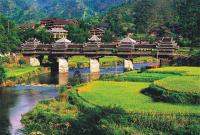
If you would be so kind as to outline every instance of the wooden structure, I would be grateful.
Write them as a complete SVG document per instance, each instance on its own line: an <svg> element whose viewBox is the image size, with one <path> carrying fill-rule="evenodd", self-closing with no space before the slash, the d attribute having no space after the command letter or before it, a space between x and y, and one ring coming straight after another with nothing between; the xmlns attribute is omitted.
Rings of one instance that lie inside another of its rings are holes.
<svg viewBox="0 0 200 135"><path fill-rule="evenodd" d="M53 34L53 38L56 39L67 38L68 32L69 31L62 29L64 28L52 28L49 30L48 31Z"/></svg>
<svg viewBox="0 0 200 135"><path fill-rule="evenodd" d="M99 39L100 37L102 40L102 38L105 32L105 30L101 28L95 27L90 29L90 34L93 35L97 35Z"/></svg>
<svg viewBox="0 0 200 135"><path fill-rule="evenodd" d="M18 28L23 29L35 29L35 24L33 23L29 24L21 24L17 25Z"/></svg>
<svg viewBox="0 0 200 135"><path fill-rule="evenodd" d="M88 43L81 44L77 44L73 43L65 38L63 38L51 44L43 44L37 40L35 39L30 39L23 44L22 44L21 48L22 54L26 57L30 57L35 58L34 61L38 58L47 55L54 60L52 63L56 63L58 62L60 63L58 67L60 72L67 72L69 68L63 65L68 65L67 58L72 56L79 55L83 55L90 58L90 66L91 72L99 72L100 67L99 69L100 64L99 63L99 59L100 57L109 56L117 56L123 58L124 58L124 68L131 70L133 69L133 65L132 58L136 57L145 56L149 56L158 57L159 55L159 59L167 59L169 60L176 56L176 51L178 48L177 44L175 42L172 38L166 37L161 40L157 43L151 44L147 43L143 44L136 44L136 41L128 37L124 39L120 42L118 44L114 43L102 43L100 38L99 38L95 35L94 35L90 38Z"/></svg>
<svg viewBox="0 0 200 135"><path fill-rule="evenodd" d="M80 25L80 22L78 20L74 19L68 19L64 20L66 19L54 18L49 18L45 19L42 19L40 22L40 26L45 27L49 28L47 29L56 28L64 28L64 26L72 24L76 25Z"/></svg>

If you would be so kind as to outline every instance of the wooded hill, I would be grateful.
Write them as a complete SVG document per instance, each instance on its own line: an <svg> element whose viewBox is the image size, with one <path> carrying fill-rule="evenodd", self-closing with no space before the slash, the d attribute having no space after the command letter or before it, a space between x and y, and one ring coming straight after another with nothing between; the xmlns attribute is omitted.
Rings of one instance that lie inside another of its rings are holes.
<svg viewBox="0 0 200 135"><path fill-rule="evenodd" d="M93 16L106 11L112 7L118 5L128 0L13 0L0 0L0 12L7 16L7 14L9 18L13 20L17 23L37 22L40 20L44 18L52 17L67 18L85 18Z"/></svg>
<svg viewBox="0 0 200 135"><path fill-rule="evenodd" d="M199 44L200 40L200 0L130 0L129 2L120 6L116 8L112 8L109 12L104 15L100 17L94 17L93 22L99 22L94 20L97 19L101 24L102 22L110 24L110 30L117 34L118 36L125 35L128 33L148 33L152 28L157 27L163 25L167 27L172 31L171 36L183 36L183 40L186 44L190 44L191 42L196 45Z"/></svg>

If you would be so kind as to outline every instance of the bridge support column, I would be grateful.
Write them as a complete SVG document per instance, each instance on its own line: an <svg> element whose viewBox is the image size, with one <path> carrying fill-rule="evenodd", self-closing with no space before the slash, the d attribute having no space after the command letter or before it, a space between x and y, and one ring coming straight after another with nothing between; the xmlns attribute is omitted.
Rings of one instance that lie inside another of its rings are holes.
<svg viewBox="0 0 200 135"><path fill-rule="evenodd" d="M68 67L68 60L65 58L58 58L57 62L58 60L58 67L59 71L58 69L59 73L68 73L69 68Z"/></svg>
<svg viewBox="0 0 200 135"><path fill-rule="evenodd" d="M40 66L40 62L38 58L34 57L24 57L27 63L31 65L32 66Z"/></svg>
<svg viewBox="0 0 200 135"><path fill-rule="evenodd" d="M100 66L99 59L97 58L90 58L90 73L99 73L100 71Z"/></svg>
<svg viewBox="0 0 200 135"><path fill-rule="evenodd" d="M161 58L160 61L160 67L165 66L169 66L171 61L168 59Z"/></svg>
<svg viewBox="0 0 200 135"><path fill-rule="evenodd" d="M130 71L134 69L132 60L128 59L124 59L124 71Z"/></svg>

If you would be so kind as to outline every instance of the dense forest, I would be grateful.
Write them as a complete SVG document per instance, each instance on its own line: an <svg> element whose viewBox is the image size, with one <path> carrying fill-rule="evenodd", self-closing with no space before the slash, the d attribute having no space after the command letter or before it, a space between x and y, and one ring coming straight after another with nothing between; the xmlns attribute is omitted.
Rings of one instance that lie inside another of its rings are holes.
<svg viewBox="0 0 200 135"><path fill-rule="evenodd" d="M88 31L92 26L104 24L108 24L108 27L104 36L103 39L105 42L109 42L113 41L113 34L118 37L122 37L127 35L129 33L134 33L134 35L148 35L148 33L152 28L164 25L165 27L169 28L171 32L170 35L176 38L179 37L179 45L183 46L194 47L198 47L200 43L200 1L194 0L134 0L128 0L127 3L111 8L108 12L99 14L85 19L80 19L81 24L79 27L75 26L68 26L64 27L70 32L68 38L74 42L86 42L88 38ZM10 18L5 18L5 14L0 16L0 47L2 53L8 52L16 49L16 46L28 39L30 37L35 37L39 39L43 42L48 43L53 41L52 35L48 33L46 29L37 26L35 30L31 29L21 30L17 28ZM27 14L26 10L21 12L20 16L13 16L16 20L25 19L24 13L35 20L34 15ZM39 4L41 6L46 6L50 4L53 4L52 1L50 3L44 2ZM17 0L15 4L11 4L14 6L20 4L19 0ZM98 9L99 11L103 11L104 9L101 5ZM107 5L106 10L108 6L104 0L104 6ZM36 14L36 12L32 11L30 13ZM98 6L99 1L95 2ZM17 10L15 15L19 14ZM119 0L116 5L120 3ZM92 7L96 9L94 5ZM56 16L59 14L55 14Z"/></svg>
<svg viewBox="0 0 200 135"><path fill-rule="evenodd" d="M114 6L119 5L125 1L127 0L18 0L12 1L14 0L0 0L0 12L7 15L10 19L14 20L17 23L37 22L41 19L49 17L71 18L85 18L93 16L108 10L109 9Z"/></svg>
<svg viewBox="0 0 200 135"><path fill-rule="evenodd" d="M110 29L119 36L124 35L128 33L148 33L152 28L157 27L163 25L169 28L171 32L171 36L183 36L182 42L189 45L189 44L198 45L200 41L200 1L196 0L139 0L132 0L127 3L122 5L116 8L112 8L107 14L99 18L95 17L94 19L98 20L102 20L110 25Z"/></svg>

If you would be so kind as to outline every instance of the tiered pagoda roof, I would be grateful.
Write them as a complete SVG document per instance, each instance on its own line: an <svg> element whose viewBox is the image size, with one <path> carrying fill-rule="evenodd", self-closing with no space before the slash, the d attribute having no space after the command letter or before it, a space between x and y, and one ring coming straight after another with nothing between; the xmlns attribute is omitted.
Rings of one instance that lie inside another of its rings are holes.
<svg viewBox="0 0 200 135"><path fill-rule="evenodd" d="M122 39L118 45L117 48L118 52L126 52L129 51L127 52L132 51L134 50L134 46L136 43L136 41L129 37L125 37L127 38Z"/></svg>
<svg viewBox="0 0 200 135"><path fill-rule="evenodd" d="M92 37L88 39L90 43L91 42L101 42L101 38L100 38L96 35L92 35Z"/></svg>
<svg viewBox="0 0 200 135"><path fill-rule="evenodd" d="M159 53L173 53L171 54L175 53L175 49L176 50L179 48L177 44L173 39L174 38L168 37L164 37L159 41L158 41L157 45L157 49Z"/></svg>
<svg viewBox="0 0 200 135"><path fill-rule="evenodd" d="M131 39L133 38L127 37L123 39L119 42L122 44L136 44L136 40Z"/></svg>
<svg viewBox="0 0 200 135"><path fill-rule="evenodd" d="M92 37L88 39L90 41L86 43L85 43L83 47L83 50L86 51L98 51L99 50L102 43L101 41L101 37L100 39L97 35L92 35Z"/></svg>
<svg viewBox="0 0 200 135"><path fill-rule="evenodd" d="M30 38L26 41L24 41L26 42L22 44L22 49L25 50L35 50L36 49L38 45L42 44L38 39L34 38Z"/></svg>
<svg viewBox="0 0 200 135"><path fill-rule="evenodd" d="M54 52L56 50L66 50L67 49L69 44L71 44L71 41L65 38L63 38L58 40L53 44L53 48Z"/></svg>

